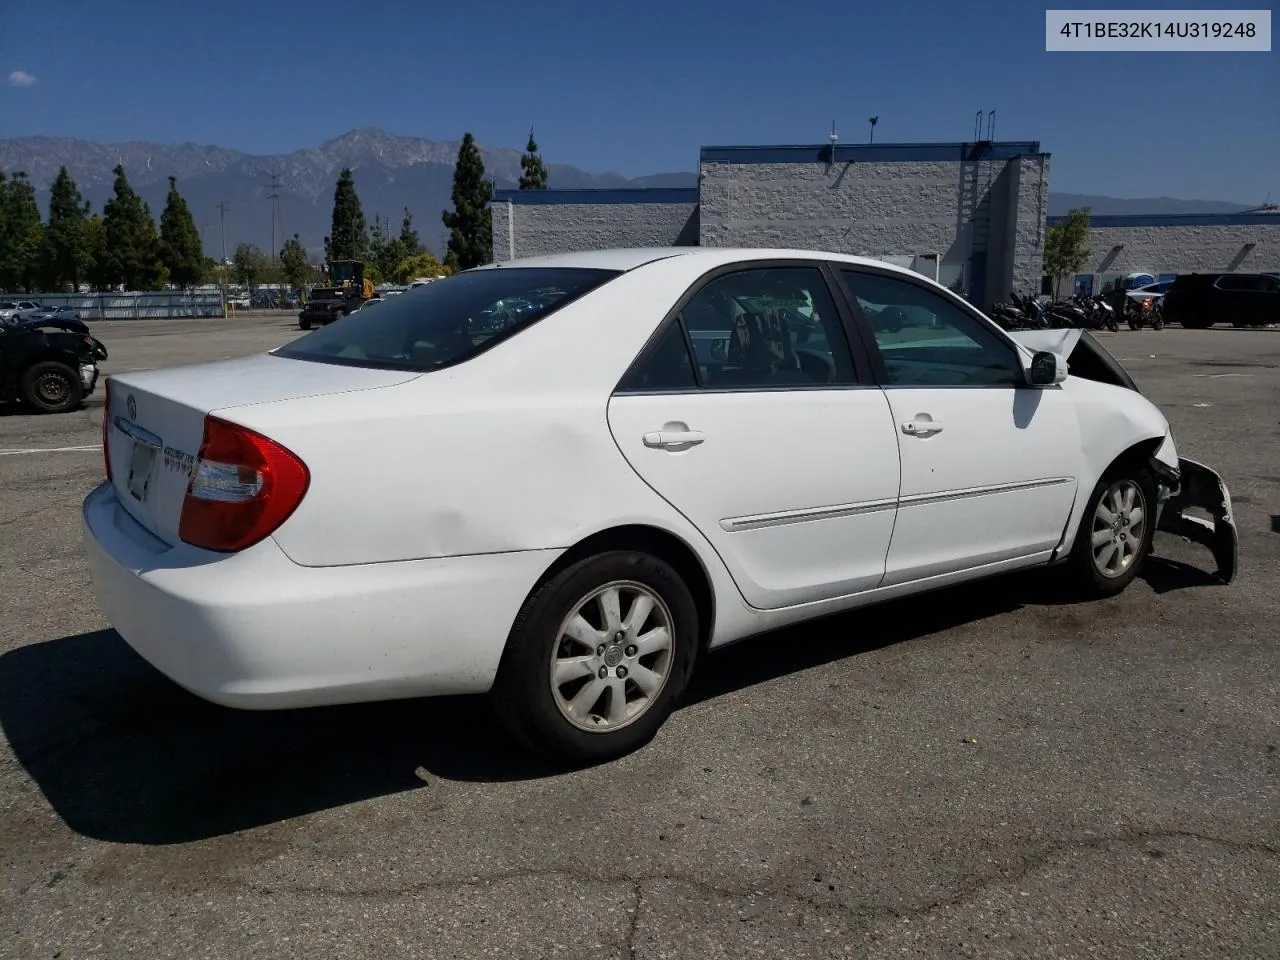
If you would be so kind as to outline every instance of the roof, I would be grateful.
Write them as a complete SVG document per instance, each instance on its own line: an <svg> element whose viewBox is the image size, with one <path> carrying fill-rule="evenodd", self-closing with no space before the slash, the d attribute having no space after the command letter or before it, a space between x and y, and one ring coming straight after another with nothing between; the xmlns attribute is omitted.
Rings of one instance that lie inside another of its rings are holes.
<svg viewBox="0 0 1280 960"><path fill-rule="evenodd" d="M1159 227L1257 226L1280 226L1280 215L1274 212L1243 211L1236 213L1100 215L1090 215L1090 228ZM1046 223L1050 226L1065 222L1068 218L1064 214L1046 217Z"/></svg>
<svg viewBox="0 0 1280 960"><path fill-rule="evenodd" d="M1015 157L1043 155L1038 141L978 141L974 142L912 143L836 143L834 162L958 162L984 160L1007 160ZM700 149L700 163L747 164L800 163L832 163L831 144L812 145L705 146Z"/></svg>
<svg viewBox="0 0 1280 960"><path fill-rule="evenodd" d="M477 269L495 269L519 267L567 267L630 270L655 261L677 257L703 264L708 269L742 260L777 259L820 259L881 268L916 276L920 274L881 260L825 251L779 248L676 247L622 248L560 253L520 258L487 265Z"/></svg>
<svg viewBox="0 0 1280 960"><path fill-rule="evenodd" d="M493 199L495 203L511 203L517 205L608 204L685 204L696 205L699 201L699 188L695 186L684 188L645 187L631 188L575 188L532 190L504 189L495 191Z"/></svg>

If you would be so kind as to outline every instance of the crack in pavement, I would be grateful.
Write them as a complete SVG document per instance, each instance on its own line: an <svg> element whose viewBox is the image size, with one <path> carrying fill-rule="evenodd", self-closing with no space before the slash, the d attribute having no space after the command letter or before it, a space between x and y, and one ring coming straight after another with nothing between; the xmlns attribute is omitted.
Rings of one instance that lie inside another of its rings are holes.
<svg viewBox="0 0 1280 960"><path fill-rule="evenodd" d="M634 897L634 905L629 929L625 944L630 960L636 960L638 953L637 941L640 925L640 910L643 899L642 891L643 887L642 881L637 880L634 885L633 893Z"/></svg>
<svg viewBox="0 0 1280 960"><path fill-rule="evenodd" d="M528 880L567 880L612 886L625 885L633 892L634 904L626 945L633 959L637 954L636 938L640 927L644 885L664 882L683 886L703 894L729 900L757 897L783 899L804 905L820 915L833 915L853 922L856 928L865 929L877 920L921 917L940 909L962 905L993 886L1016 883L1055 856L1070 850L1102 850L1116 846L1135 846L1157 840L1187 839L1215 845L1237 853L1257 853L1274 857L1280 856L1280 847L1261 841L1239 841L1188 830L1170 829L1084 837L1048 846L1022 858L1020 868L1009 872L995 872L957 890L954 895L902 909L883 904L853 905L840 902L833 904L786 887L755 885L746 889L734 889L695 879L666 873L637 876L612 876L562 868L520 869L467 878L452 878L414 883L396 887L378 887L350 890L321 886L279 886L222 877L223 884L270 895L285 893L353 898L385 899L430 890L460 890Z"/></svg>

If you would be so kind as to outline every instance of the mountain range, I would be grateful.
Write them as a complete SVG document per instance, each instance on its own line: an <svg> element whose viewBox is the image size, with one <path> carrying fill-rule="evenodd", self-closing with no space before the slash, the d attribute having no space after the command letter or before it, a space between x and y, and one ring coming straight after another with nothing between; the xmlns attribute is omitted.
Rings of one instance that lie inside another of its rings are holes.
<svg viewBox="0 0 1280 960"><path fill-rule="evenodd" d="M269 250L273 243L272 210L276 211L275 243L296 232L308 250L318 255L329 228L334 185L343 166L352 168L365 216L371 223L377 215L396 233L406 206L424 244L439 257L445 240L439 212L450 206L453 169L459 141L433 141L366 128L353 130L316 147L273 156L253 155L218 146L140 142L108 143L40 136L0 140L0 171L24 171L35 186L42 210L47 210L48 188L64 164L96 212L111 195L114 165L122 163L132 185L149 204L157 220L164 205L169 176L175 177L201 231L207 254L219 256L224 240L228 256L242 240ZM1049 201L1050 216L1087 204L1095 214L1235 212L1249 207L1233 203L1165 198L1127 199L1054 192ZM548 164L549 186L556 188L691 187L697 184L696 172L677 172L630 178L616 172L590 173L566 164ZM498 188L515 188L520 174L520 150L480 146L486 170Z"/></svg>

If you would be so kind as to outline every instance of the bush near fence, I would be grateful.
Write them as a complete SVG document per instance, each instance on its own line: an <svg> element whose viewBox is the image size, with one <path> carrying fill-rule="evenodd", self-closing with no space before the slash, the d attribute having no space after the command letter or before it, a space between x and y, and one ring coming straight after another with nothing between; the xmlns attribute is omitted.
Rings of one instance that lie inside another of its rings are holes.
<svg viewBox="0 0 1280 960"><path fill-rule="evenodd" d="M50 307L67 306L77 310L84 321L102 320L192 318L219 318L224 316L222 298L218 292L185 293L174 291L155 292L83 294L49 293L23 294L20 299L33 301Z"/></svg>

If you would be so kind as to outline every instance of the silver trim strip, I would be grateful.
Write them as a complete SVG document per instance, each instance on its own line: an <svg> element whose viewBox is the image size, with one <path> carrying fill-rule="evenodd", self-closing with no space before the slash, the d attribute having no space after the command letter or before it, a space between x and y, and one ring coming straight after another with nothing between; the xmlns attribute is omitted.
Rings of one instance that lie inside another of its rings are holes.
<svg viewBox="0 0 1280 960"><path fill-rule="evenodd" d="M1074 482L1072 477L1058 477L993 485L927 494L921 494L895 499L886 499L836 505L725 519L718 522L721 529L730 533L821 520L827 520L874 513L897 508L968 499L1002 493L1053 486Z"/></svg>
<svg viewBox="0 0 1280 960"><path fill-rule="evenodd" d="M1074 477L1059 477L1022 481L927 494L913 495L899 498L899 507L903 507L966 499L994 494L1059 485L1074 482Z"/></svg>
<svg viewBox="0 0 1280 960"><path fill-rule="evenodd" d="M828 520L895 509L897 504L895 499L880 500L790 511L721 520L720 527L727 532L736 532L818 520Z"/></svg>

